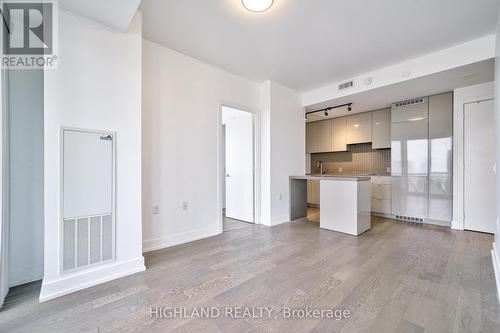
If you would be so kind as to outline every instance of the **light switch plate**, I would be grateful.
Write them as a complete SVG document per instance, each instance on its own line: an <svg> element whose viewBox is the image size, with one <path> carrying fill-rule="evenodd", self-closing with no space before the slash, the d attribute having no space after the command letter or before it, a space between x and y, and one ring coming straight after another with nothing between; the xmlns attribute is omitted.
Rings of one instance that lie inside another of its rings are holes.
<svg viewBox="0 0 500 333"><path fill-rule="evenodd" d="M184 211L187 211L188 209L188 202L183 202L182 207Z"/></svg>
<svg viewBox="0 0 500 333"><path fill-rule="evenodd" d="M156 205L152 207L152 214L155 215L159 215L160 213L159 207L160 206Z"/></svg>

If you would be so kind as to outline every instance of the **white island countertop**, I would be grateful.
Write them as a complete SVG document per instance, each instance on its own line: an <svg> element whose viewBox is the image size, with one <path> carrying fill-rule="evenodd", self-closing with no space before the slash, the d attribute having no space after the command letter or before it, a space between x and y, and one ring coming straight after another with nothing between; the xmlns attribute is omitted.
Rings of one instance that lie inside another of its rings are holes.
<svg viewBox="0 0 500 333"><path fill-rule="evenodd" d="M323 175L306 175L290 176L290 179L309 180L318 180L345 181L353 181L357 182L370 181L371 177L370 176L350 175L342 175L327 174Z"/></svg>

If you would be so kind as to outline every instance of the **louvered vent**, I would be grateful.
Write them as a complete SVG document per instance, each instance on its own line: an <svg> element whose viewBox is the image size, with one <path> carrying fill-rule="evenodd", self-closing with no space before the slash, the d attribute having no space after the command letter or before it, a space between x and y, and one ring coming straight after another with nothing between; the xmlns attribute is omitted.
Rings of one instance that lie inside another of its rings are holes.
<svg viewBox="0 0 500 333"><path fill-rule="evenodd" d="M347 81L349 82L345 82L341 84L339 84L339 90L341 90L353 87L354 85L354 81Z"/></svg>
<svg viewBox="0 0 500 333"><path fill-rule="evenodd" d="M64 220L63 231L63 271L67 271L111 260L113 258L112 247L113 249L112 218L111 214L101 216L92 216L81 218Z"/></svg>
<svg viewBox="0 0 500 333"><path fill-rule="evenodd" d="M393 103L393 108L397 108L409 106L426 103L428 99L424 98L417 98L415 99L414 99L398 102L394 104Z"/></svg>
<svg viewBox="0 0 500 333"><path fill-rule="evenodd" d="M414 222L418 222L423 223L424 221L424 219L422 218L412 217L406 216L396 215L396 219L404 221Z"/></svg>

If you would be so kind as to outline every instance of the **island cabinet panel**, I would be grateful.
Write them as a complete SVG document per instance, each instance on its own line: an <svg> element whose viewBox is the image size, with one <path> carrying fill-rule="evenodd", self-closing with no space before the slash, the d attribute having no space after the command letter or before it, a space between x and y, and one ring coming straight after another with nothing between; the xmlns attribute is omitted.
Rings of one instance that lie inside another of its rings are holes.
<svg viewBox="0 0 500 333"><path fill-rule="evenodd" d="M374 111L372 114L372 149L382 149L391 148L391 109L385 109L387 110Z"/></svg>
<svg viewBox="0 0 500 333"><path fill-rule="evenodd" d="M347 144L356 144L363 143L372 142L372 112L366 113L358 114L347 117Z"/></svg>
<svg viewBox="0 0 500 333"><path fill-rule="evenodd" d="M347 151L347 120L345 116L341 118L337 118L332 120L332 142L331 144L333 152L338 152Z"/></svg>

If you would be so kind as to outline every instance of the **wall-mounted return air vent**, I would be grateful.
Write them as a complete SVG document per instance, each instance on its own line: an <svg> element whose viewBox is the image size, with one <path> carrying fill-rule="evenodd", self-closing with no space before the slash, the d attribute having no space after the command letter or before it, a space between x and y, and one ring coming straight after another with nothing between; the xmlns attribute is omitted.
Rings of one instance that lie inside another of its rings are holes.
<svg viewBox="0 0 500 333"><path fill-rule="evenodd" d="M427 102L427 98L415 98L417 99L413 99L399 102L393 104L393 108L397 108L410 106L420 104L426 103Z"/></svg>
<svg viewBox="0 0 500 333"><path fill-rule="evenodd" d="M339 90L341 90L353 87L354 85L354 81L347 81L349 82L345 82L341 84L339 84Z"/></svg>

